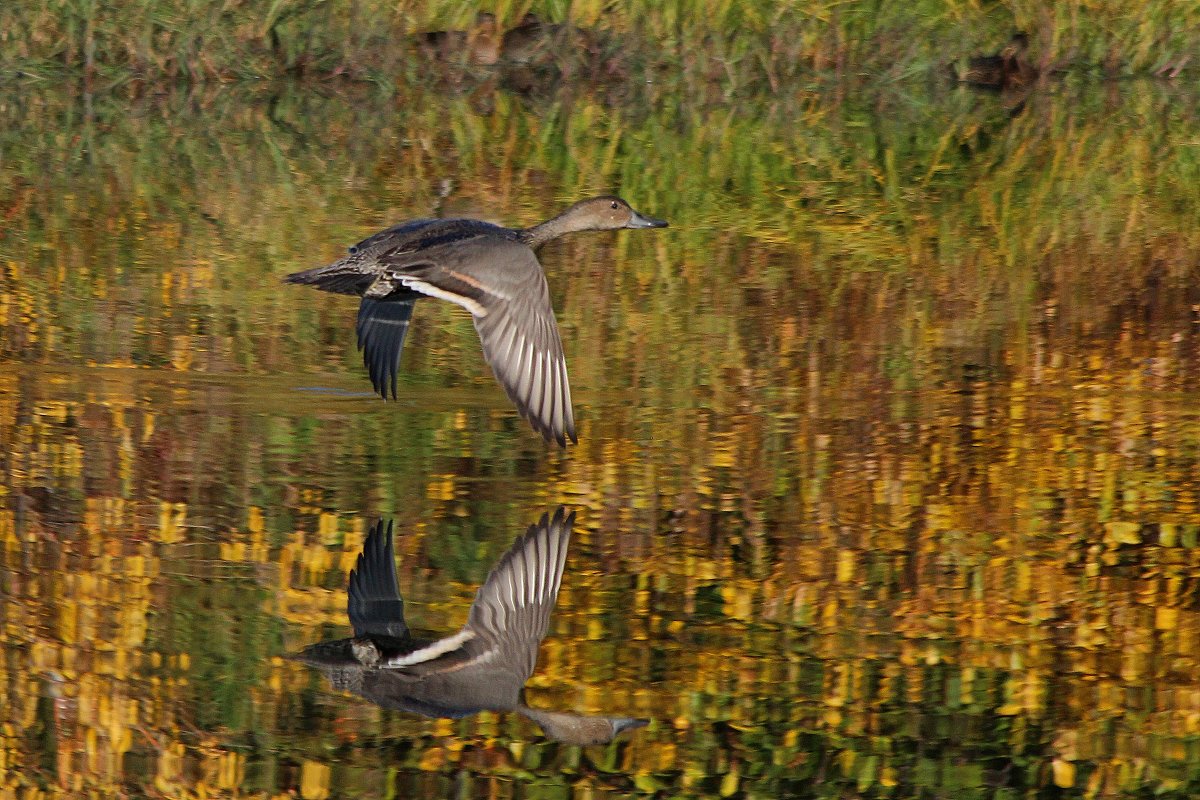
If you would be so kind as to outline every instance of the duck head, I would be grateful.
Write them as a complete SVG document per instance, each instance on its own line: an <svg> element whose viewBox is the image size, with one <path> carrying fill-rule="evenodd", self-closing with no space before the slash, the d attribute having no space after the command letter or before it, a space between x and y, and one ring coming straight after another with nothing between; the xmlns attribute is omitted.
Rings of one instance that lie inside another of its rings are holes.
<svg viewBox="0 0 1200 800"><path fill-rule="evenodd" d="M559 217L569 222L572 230L603 230L657 228L669 227L667 221L646 216L633 209L628 202L614 195L606 195L581 201L569 208Z"/></svg>

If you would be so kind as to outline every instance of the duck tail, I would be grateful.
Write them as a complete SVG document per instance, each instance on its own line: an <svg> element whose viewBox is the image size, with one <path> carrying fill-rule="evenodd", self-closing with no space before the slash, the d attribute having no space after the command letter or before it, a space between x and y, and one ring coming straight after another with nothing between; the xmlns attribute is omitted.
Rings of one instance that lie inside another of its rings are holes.
<svg viewBox="0 0 1200 800"><path fill-rule="evenodd" d="M316 286L320 290L335 293L361 296L375 280L377 276L364 272L360 260L351 255L332 264L289 274L282 279L287 283Z"/></svg>

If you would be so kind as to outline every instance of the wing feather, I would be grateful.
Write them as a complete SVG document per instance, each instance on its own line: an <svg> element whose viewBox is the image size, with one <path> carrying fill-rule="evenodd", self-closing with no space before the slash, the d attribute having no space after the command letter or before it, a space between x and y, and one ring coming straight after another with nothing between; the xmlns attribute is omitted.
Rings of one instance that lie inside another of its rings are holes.
<svg viewBox="0 0 1200 800"><path fill-rule="evenodd" d="M389 393L394 400L397 392L397 378L404 343L417 297L415 292L402 290L383 299L361 298L356 327L358 347L362 352L364 363L376 392L387 400Z"/></svg>
<svg viewBox="0 0 1200 800"><path fill-rule="evenodd" d="M349 579L347 612L356 636L372 634L403 638L409 634L404 617L404 610L395 571L395 559L393 543L393 525L390 521L385 525L381 519L369 532Z"/></svg>
<svg viewBox="0 0 1200 800"><path fill-rule="evenodd" d="M504 662L524 682L536 667L538 645L548 632L550 616L556 603L575 515L560 507L553 516L545 515L518 538L498 563L477 593L461 635L470 632L463 645L472 658Z"/></svg>

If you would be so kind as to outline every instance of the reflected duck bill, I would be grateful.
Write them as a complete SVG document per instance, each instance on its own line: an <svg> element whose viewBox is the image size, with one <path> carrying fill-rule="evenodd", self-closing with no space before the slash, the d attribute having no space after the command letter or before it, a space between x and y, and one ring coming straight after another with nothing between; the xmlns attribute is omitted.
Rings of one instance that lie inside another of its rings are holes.
<svg viewBox="0 0 1200 800"><path fill-rule="evenodd" d="M628 730L632 730L645 727L649 724L650 719L634 718L610 718L614 729L614 736Z"/></svg>

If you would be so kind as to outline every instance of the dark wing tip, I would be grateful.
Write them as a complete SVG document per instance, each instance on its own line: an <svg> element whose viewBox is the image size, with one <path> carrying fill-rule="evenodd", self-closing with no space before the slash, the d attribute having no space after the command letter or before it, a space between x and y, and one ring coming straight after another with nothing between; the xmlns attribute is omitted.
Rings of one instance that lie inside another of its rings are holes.
<svg viewBox="0 0 1200 800"><path fill-rule="evenodd" d="M351 569L348 591L352 598L368 598L373 594L381 578L388 589L396 585L395 576L395 563L393 539L393 520L384 521L381 517L370 529L357 558L355 567Z"/></svg>
<svg viewBox="0 0 1200 800"><path fill-rule="evenodd" d="M409 295L379 300L365 297L361 300L356 325L357 344L363 355L363 362L375 390L384 400L397 398L397 384L400 361L407 332L415 303L415 295Z"/></svg>

